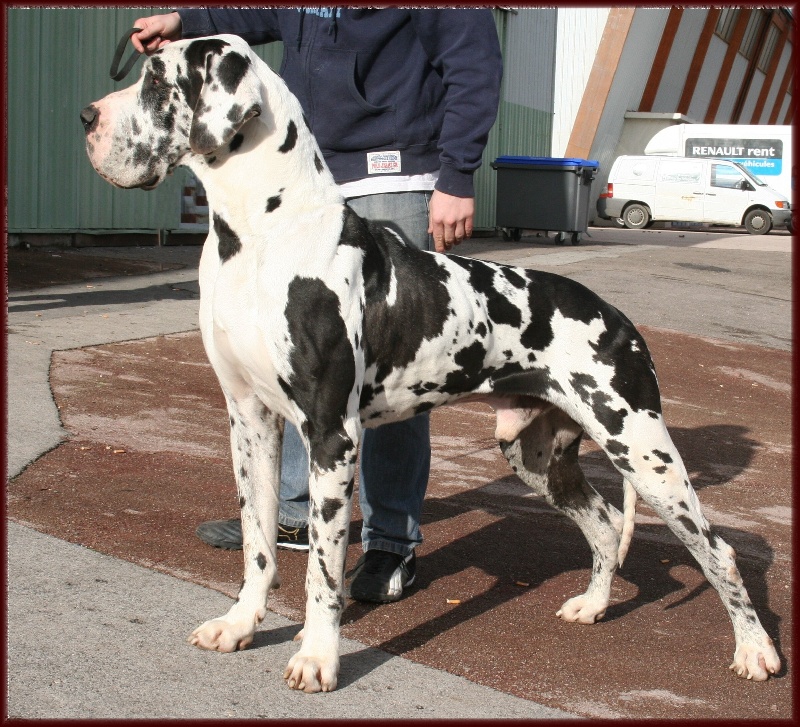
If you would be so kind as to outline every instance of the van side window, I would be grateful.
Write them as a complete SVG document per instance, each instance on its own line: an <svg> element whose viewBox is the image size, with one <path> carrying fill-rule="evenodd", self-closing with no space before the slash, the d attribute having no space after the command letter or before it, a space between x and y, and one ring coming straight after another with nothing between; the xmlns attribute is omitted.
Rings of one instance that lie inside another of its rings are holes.
<svg viewBox="0 0 800 727"><path fill-rule="evenodd" d="M662 160L659 171L659 181L669 183L685 183L698 184L702 183L702 174L703 166L702 162L695 162Z"/></svg>
<svg viewBox="0 0 800 727"><path fill-rule="evenodd" d="M711 164L711 186L716 187L735 189L741 189L741 183L746 178L737 170L729 165L721 164Z"/></svg>

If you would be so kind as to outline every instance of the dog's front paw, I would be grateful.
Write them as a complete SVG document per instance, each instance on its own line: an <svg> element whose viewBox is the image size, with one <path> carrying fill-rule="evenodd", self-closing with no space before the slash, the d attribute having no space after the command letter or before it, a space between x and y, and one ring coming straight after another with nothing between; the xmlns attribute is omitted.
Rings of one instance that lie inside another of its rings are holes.
<svg viewBox="0 0 800 727"><path fill-rule="evenodd" d="M586 594L582 594L566 601L556 615L565 621L586 624L592 624L599 620L604 616L608 603L605 599L592 599Z"/></svg>
<svg viewBox="0 0 800 727"><path fill-rule="evenodd" d="M284 674L284 678L290 688L308 693L325 692L333 691L336 687L339 667L338 659L328 660L318 656L310 655L304 655L301 651L290 659Z"/></svg>
<svg viewBox="0 0 800 727"><path fill-rule="evenodd" d="M227 616L207 621L196 629L189 638L189 643L204 649L225 652L231 652L245 649L252 643L258 620L252 621L230 620Z"/></svg>
<svg viewBox="0 0 800 727"><path fill-rule="evenodd" d="M739 644L736 649L733 662L730 667L737 675L748 680L761 681L767 680L770 674L776 674L781 668L780 659L769 637L765 637L765 641L761 645L755 644Z"/></svg>

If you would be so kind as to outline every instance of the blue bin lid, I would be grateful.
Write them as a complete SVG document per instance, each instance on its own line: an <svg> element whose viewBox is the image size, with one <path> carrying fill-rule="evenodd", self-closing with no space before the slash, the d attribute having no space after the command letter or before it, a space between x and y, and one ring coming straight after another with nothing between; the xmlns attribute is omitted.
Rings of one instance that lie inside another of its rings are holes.
<svg viewBox="0 0 800 727"><path fill-rule="evenodd" d="M575 158L560 158L540 157L518 156L499 156L493 164L560 167L581 167L597 169L600 166L598 161Z"/></svg>

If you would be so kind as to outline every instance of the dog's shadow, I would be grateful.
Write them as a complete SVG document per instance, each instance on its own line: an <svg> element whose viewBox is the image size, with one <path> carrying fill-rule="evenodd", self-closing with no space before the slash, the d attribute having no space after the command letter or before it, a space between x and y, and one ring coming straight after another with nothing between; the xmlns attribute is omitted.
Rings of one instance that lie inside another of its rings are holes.
<svg viewBox="0 0 800 727"><path fill-rule="evenodd" d="M461 491L449 497L426 500L423 510L423 530L437 523L445 529L449 520L480 509L499 518L418 558L416 588L424 589L440 579L450 577L472 568L496 578L496 585L443 613L379 644L380 650L399 655L413 651L444 632L465 623L520 596L521 590L515 583L522 573L531 590L568 571L581 571L587 585L592 559L584 536L573 523L537 498L543 512L520 512L519 503L529 490L515 475L505 476L474 490ZM686 588L684 583L675 579L665 567L653 578L653 564L669 560L670 568L681 565L700 571L699 566L682 543L662 524L638 524L625 565L616 575L638 590L633 598L609 606L603 621L613 621ZM725 485L750 465L757 446L744 427L724 425L670 430L697 490ZM737 550L739 568L765 630L778 642L781 618L769 608L765 575L774 559L774 551L762 537L735 528L715 526L715 531ZM592 473L587 477L601 494L620 510L622 495L621 479L601 451L581 455L581 464ZM343 623L356 622L377 607L351 601L343 614ZM711 586L702 576L703 582L666 608L675 608L693 600Z"/></svg>

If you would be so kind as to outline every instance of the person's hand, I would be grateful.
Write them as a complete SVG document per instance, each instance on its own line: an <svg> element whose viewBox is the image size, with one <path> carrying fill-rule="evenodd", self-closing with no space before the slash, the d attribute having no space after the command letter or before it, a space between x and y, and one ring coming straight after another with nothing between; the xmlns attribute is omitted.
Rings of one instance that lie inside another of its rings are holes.
<svg viewBox="0 0 800 727"><path fill-rule="evenodd" d="M461 243L463 239L471 237L473 230L473 222L475 205L474 198L456 197L434 189L430 203L430 212L428 233L433 236L436 252L445 252L449 250L455 245Z"/></svg>
<svg viewBox="0 0 800 727"><path fill-rule="evenodd" d="M181 38L181 19L177 12L156 15L136 20L132 27L140 28L142 31L131 36L131 43L137 51L148 55L170 43Z"/></svg>

